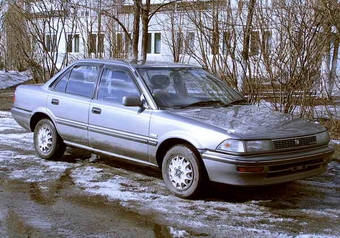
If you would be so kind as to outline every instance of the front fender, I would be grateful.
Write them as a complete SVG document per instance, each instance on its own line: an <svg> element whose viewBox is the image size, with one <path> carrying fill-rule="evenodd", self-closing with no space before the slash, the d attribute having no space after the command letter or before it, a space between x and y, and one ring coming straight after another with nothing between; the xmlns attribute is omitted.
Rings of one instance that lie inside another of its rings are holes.
<svg viewBox="0 0 340 238"><path fill-rule="evenodd" d="M196 139L192 134L182 130L173 130L175 131L170 131L161 136L158 141L157 148L165 141L173 139L176 139L185 141L192 145L196 148L198 149L202 149L206 146L204 146L197 140L197 136Z"/></svg>

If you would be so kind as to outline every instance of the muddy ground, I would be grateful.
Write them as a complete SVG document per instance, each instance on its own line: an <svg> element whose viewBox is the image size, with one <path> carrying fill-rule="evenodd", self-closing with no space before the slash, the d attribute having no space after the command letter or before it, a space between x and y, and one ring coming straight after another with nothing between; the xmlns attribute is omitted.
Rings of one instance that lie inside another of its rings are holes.
<svg viewBox="0 0 340 238"><path fill-rule="evenodd" d="M68 149L64 157L58 161L46 161L38 158L33 148L32 134L24 130L15 123L8 111L12 104L12 90L1 90L0 96L0 237L176 237L325 237L340 237L340 157L339 148L326 173L315 177L286 184L257 188L240 188L211 184L206 190L201 199L195 200L185 200L174 197L165 187L158 170L120 161L116 159L103 157L93 162L89 161L91 154L82 150Z"/></svg>
<svg viewBox="0 0 340 238"><path fill-rule="evenodd" d="M15 88L14 87L9 89L4 89L0 90L0 111L8 111L12 108L14 97L14 92Z"/></svg>

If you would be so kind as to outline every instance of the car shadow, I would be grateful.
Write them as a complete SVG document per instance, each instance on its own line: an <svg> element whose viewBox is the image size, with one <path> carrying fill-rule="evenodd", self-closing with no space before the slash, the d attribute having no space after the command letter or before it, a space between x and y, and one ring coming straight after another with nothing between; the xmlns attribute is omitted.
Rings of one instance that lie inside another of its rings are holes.
<svg viewBox="0 0 340 238"><path fill-rule="evenodd" d="M137 162L129 161L115 157L99 154L95 154L85 150L71 147L68 147L64 155L59 159L54 161L60 161L70 163L82 163L95 165L96 164L100 164L129 171L141 174L159 179L162 179L161 171L156 167L149 165L145 165Z"/></svg>
<svg viewBox="0 0 340 238"><path fill-rule="evenodd" d="M240 202L242 203L250 201L262 200L283 199L290 197L294 194L299 193L296 190L294 182L274 185L259 186L253 187L242 187L223 184L211 182L209 182L202 193L202 198L207 201L219 201L236 202L234 203Z"/></svg>

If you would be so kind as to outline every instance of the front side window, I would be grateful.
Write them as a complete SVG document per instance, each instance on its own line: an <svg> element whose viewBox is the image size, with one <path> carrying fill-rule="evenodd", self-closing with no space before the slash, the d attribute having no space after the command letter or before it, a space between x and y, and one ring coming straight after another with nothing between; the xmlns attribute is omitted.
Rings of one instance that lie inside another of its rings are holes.
<svg viewBox="0 0 340 238"><path fill-rule="evenodd" d="M157 104L160 108L182 108L195 105L201 106L202 105L209 105L213 104L220 105L227 105L235 101L243 100L242 96L223 82L222 81L206 71L198 68L184 68L144 69L140 68L138 71L146 83Z"/></svg>
<svg viewBox="0 0 340 238"><path fill-rule="evenodd" d="M122 69L105 68L102 75L99 87L98 94L98 99L100 100L113 102L121 104L124 96L135 95L141 95L135 83L130 74L126 71Z"/></svg>

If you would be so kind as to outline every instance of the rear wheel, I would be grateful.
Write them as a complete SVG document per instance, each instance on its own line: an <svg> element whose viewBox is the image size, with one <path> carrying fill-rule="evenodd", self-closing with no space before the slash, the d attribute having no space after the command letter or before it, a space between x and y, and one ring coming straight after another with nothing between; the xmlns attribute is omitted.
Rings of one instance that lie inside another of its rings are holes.
<svg viewBox="0 0 340 238"><path fill-rule="evenodd" d="M166 154L163 160L162 167L162 173L163 179L168 189L177 196L183 198L193 198L198 195L202 186L205 176L203 166L200 160L196 154L193 148L187 145L176 145L169 150Z"/></svg>
<svg viewBox="0 0 340 238"><path fill-rule="evenodd" d="M64 143L62 139L57 132L55 127L53 123L48 119L41 119L37 124L34 131L34 143L35 149L39 156L44 159L51 160L59 159L64 153L66 149L66 145Z"/></svg>

